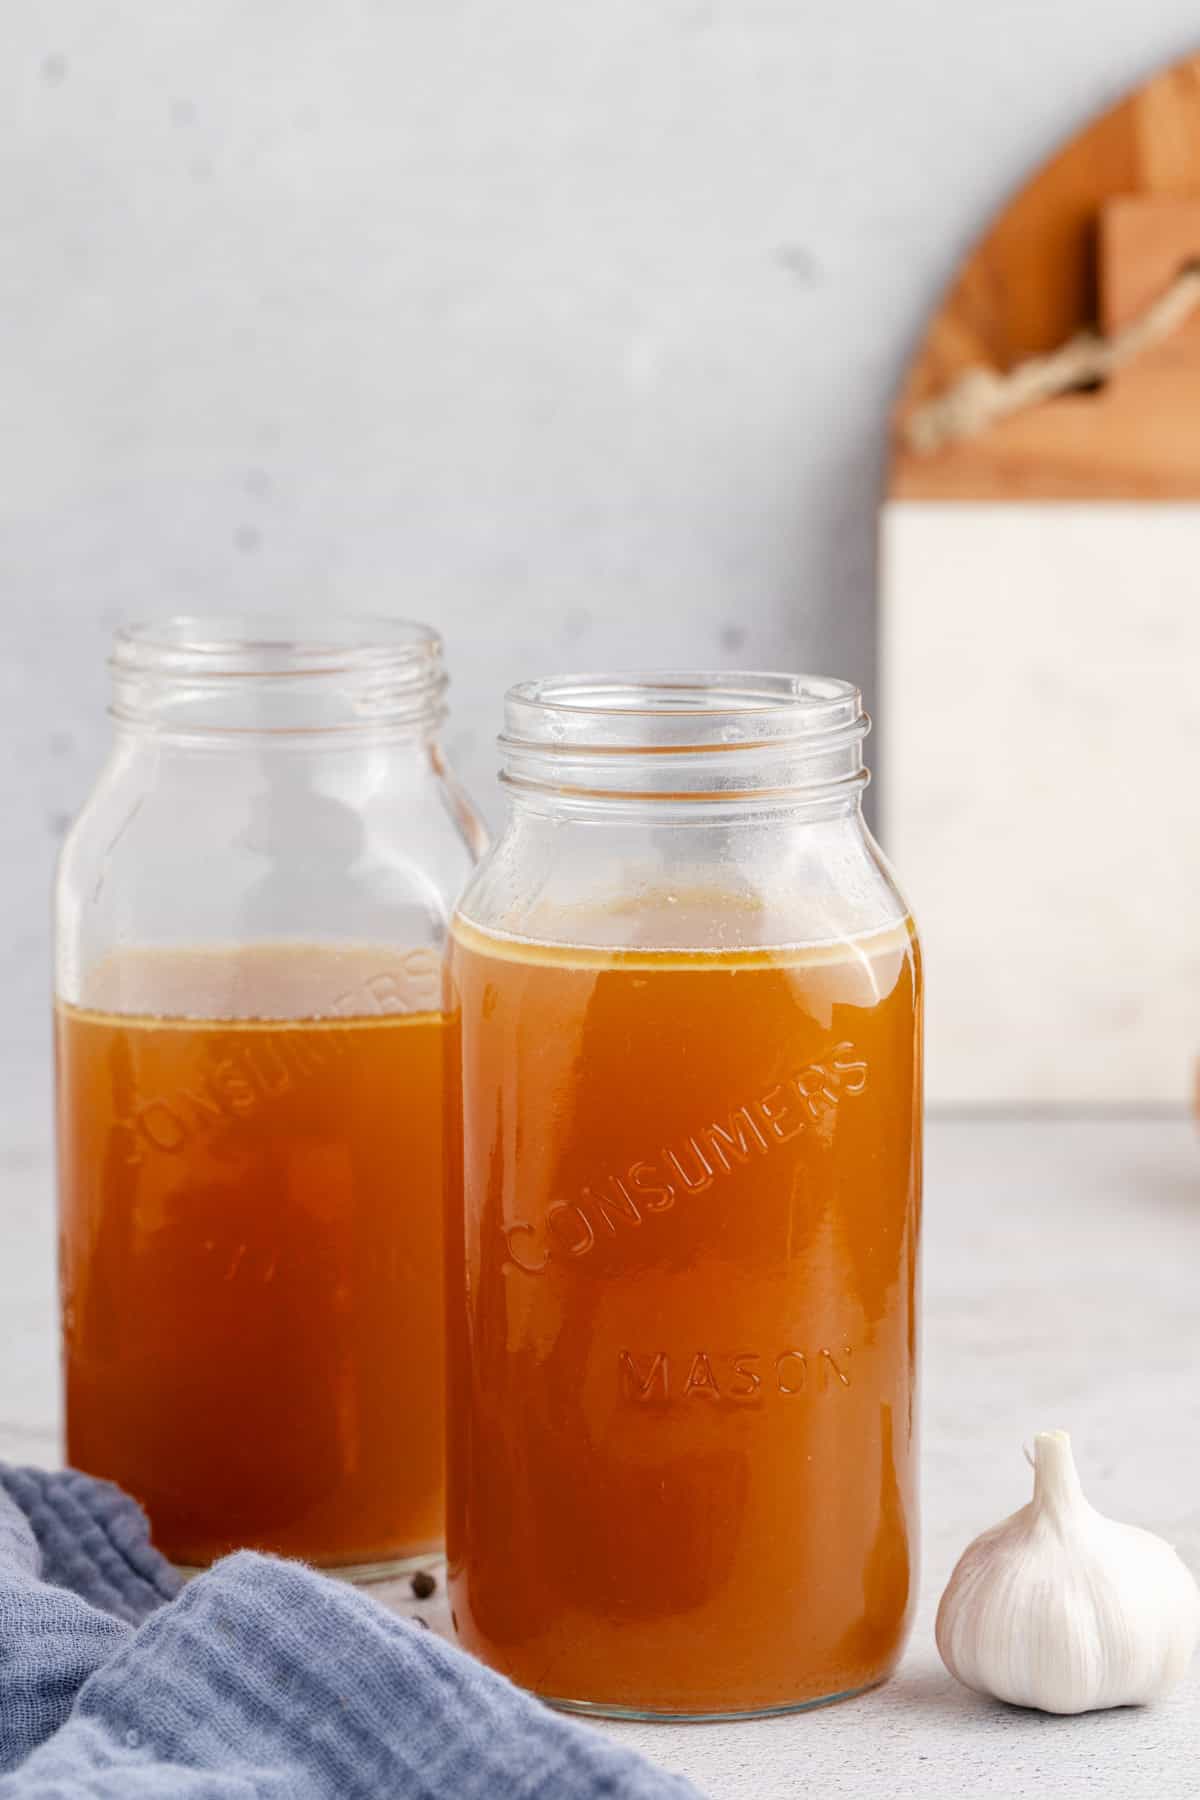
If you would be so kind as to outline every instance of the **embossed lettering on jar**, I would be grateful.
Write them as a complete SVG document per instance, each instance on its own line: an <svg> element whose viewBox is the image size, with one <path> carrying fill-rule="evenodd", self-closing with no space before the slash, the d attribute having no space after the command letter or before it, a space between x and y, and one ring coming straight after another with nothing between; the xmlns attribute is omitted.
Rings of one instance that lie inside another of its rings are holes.
<svg viewBox="0 0 1200 1800"><path fill-rule="evenodd" d="M449 1549L452 1602L462 1642L513 1678L560 1705L620 1714L693 1717L783 1710L853 1693L884 1678L900 1654L915 1590L915 1312L920 1170L920 964L913 923L861 818L863 712L851 686L818 678L686 674L635 681L568 677L513 690L503 744L509 825L460 902L449 960L462 1033L463 1180L449 1218Z"/></svg>
<svg viewBox="0 0 1200 1800"><path fill-rule="evenodd" d="M441 1543L444 1505L442 1240L444 1041L454 1026L443 1005L441 954L449 912L470 867L474 819L446 778L437 741L445 682L436 635L399 621L324 621L303 632L278 622L179 619L122 632L115 647L114 752L63 851L58 884L56 996L60 1230L67 1453L72 1464L119 1482L146 1506L156 1543L179 1563L196 1566L241 1545L287 1553L364 1576L387 1572Z"/></svg>

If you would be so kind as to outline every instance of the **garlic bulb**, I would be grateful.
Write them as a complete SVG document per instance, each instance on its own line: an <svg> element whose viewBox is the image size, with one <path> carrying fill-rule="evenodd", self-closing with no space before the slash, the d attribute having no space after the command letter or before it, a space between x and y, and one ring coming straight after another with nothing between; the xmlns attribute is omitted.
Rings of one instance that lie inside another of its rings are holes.
<svg viewBox="0 0 1200 1800"><path fill-rule="evenodd" d="M1166 1693L1185 1673L1200 1635L1200 1589L1173 1549L1154 1534L1104 1518L1084 1498L1066 1432L1039 1433L1035 1443L1033 1500L968 1546L956 1566L938 1609L935 1640L948 1671L969 1687L1014 1704L1065 1714L1149 1701Z"/></svg>

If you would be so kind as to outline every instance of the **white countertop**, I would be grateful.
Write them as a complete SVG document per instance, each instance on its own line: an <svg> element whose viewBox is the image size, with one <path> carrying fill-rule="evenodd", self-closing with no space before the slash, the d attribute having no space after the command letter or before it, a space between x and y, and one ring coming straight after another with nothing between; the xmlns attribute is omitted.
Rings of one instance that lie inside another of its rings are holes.
<svg viewBox="0 0 1200 1800"><path fill-rule="evenodd" d="M1021 1449L1039 1428L1069 1428L1087 1493L1100 1510L1160 1532L1200 1572L1200 1143L1189 1120L1077 1120L943 1119L930 1122L927 1172L924 1433L924 1573L916 1628L897 1677L872 1695L813 1713L725 1726L602 1726L662 1764L686 1773L711 1800L919 1800L962 1800L986 1795L1043 1800L1183 1800L1200 1792L1200 1663L1180 1690L1158 1708L1061 1719L1001 1707L965 1692L947 1677L934 1650L931 1616L952 1564L970 1537L1028 1499L1031 1479ZM36 1124L11 1121L0 1148L0 1458L51 1464L57 1457L51 1163ZM418 1608L396 1592L397 1605L440 1618L437 1601Z"/></svg>

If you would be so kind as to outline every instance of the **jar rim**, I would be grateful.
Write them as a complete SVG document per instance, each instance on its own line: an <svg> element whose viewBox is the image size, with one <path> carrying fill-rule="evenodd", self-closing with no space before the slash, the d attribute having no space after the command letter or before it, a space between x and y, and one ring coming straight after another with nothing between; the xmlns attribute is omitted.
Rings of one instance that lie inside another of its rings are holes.
<svg viewBox="0 0 1200 1800"><path fill-rule="evenodd" d="M250 732L284 738L334 732L435 730L445 715L444 696L447 685L440 634L426 624L401 618L343 613L235 613L181 614L122 626L116 631L109 663L113 685L112 714L119 724L147 728L176 737L230 737Z"/></svg>
<svg viewBox="0 0 1200 1800"><path fill-rule="evenodd" d="M111 663L116 671L166 675L250 677L321 675L389 665L422 668L441 657L442 638L432 627L417 621L381 614L240 613L177 614L125 623L115 630Z"/></svg>
<svg viewBox="0 0 1200 1800"><path fill-rule="evenodd" d="M506 694L504 744L637 750L751 744L825 733L861 716L861 693L853 683L839 678L770 671L667 670L662 672L559 675L516 684Z"/></svg>
<svg viewBox="0 0 1200 1800"><path fill-rule="evenodd" d="M857 686L839 678L768 671L673 670L649 673L561 675L516 685L506 695L504 730L500 739L504 781L511 787L637 799L655 796L687 804L724 797L859 790L865 778L860 745L870 727Z"/></svg>

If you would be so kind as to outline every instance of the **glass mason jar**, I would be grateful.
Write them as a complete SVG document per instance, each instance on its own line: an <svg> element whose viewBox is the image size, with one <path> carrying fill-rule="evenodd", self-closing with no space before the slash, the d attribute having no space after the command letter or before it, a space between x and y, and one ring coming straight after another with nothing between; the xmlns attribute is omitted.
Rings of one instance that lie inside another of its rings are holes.
<svg viewBox="0 0 1200 1800"><path fill-rule="evenodd" d="M464 1646L558 1706L617 1715L691 1718L788 1710L843 1696L882 1680L898 1658L915 1593L916 1499L914 1407L920 1167L920 961L909 912L861 819L863 715L857 690L843 682L786 675L674 674L550 679L509 693L502 749L511 817L458 904L447 965L462 1032L463 1174L448 1213L449 1449L447 1550L455 1625Z"/></svg>
<svg viewBox="0 0 1200 1800"><path fill-rule="evenodd" d="M181 1565L203 1565L235 1546L261 1547L369 1577L442 1542L444 1418L442 1243L444 1032L440 965L448 918L480 842L475 816L448 776L437 741L445 686L439 638L425 626L387 620L178 619L119 632L113 657L115 740L110 760L63 847L56 892L56 1030L61 1282L67 1454L71 1464L120 1483L145 1505L157 1545Z"/></svg>

